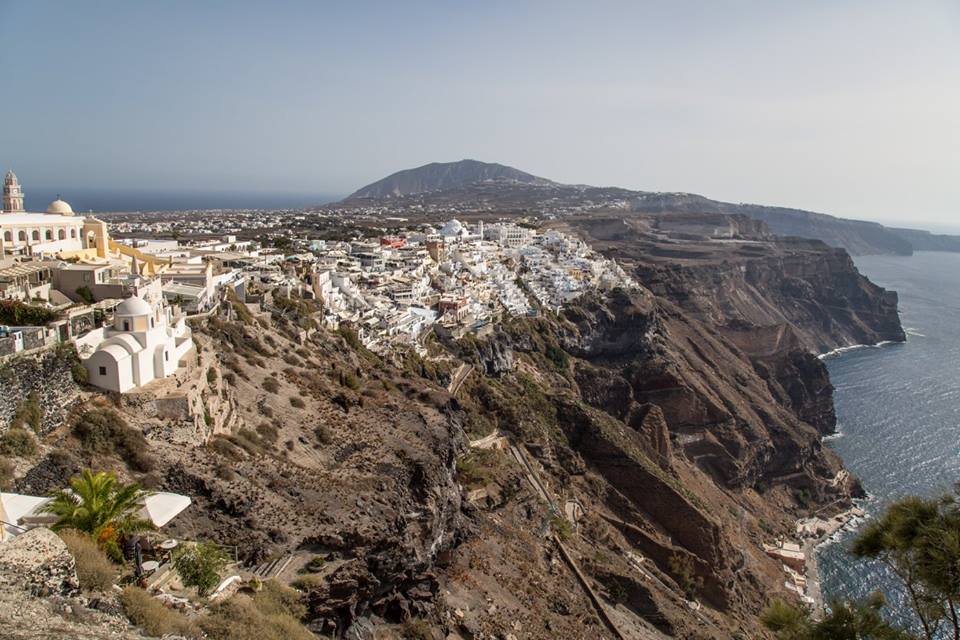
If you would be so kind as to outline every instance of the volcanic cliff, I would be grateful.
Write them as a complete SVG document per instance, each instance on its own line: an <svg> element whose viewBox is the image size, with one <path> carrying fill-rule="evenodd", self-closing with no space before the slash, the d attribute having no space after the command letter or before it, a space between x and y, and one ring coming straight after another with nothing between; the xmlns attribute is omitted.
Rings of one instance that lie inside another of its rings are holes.
<svg viewBox="0 0 960 640"><path fill-rule="evenodd" d="M174 523L169 535L230 544L250 566L290 557L295 569L319 554L327 563L300 585L307 626L321 637L391 638L418 628L425 638L765 638L756 616L772 594L787 597L782 569L760 545L791 531L796 518L829 505L836 509L860 490L820 439L835 427L830 380L816 353L851 344L903 339L895 297L861 277L847 254L818 242L779 239L753 219L712 213L682 216L603 213L551 222L581 236L622 265L640 286L584 296L560 312L507 320L487 337L438 335L428 343L429 356L378 357L363 348L349 328L336 333L313 327L307 301L269 314L233 301L218 315L196 321L198 359L177 379L175 389L196 401L174 405L152 392L112 398L72 387L70 411L61 424L45 429L40 454L17 462L16 487L23 492L48 492L83 467L112 468L151 487L190 494L196 503ZM90 441L90 416L110 424L131 446ZM460 363L470 372L452 396L447 387Z"/></svg>

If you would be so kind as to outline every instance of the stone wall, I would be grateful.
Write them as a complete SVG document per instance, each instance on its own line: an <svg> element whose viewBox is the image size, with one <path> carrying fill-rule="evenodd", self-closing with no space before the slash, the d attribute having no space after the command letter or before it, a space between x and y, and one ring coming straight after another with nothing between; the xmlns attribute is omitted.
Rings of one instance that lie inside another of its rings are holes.
<svg viewBox="0 0 960 640"><path fill-rule="evenodd" d="M124 407L133 411L139 418L148 420L152 423L146 430L149 438L191 446L202 446L212 435L231 432L240 426L241 419L235 408L236 403L232 390L224 382L216 364L216 358L210 350L203 350L198 357L195 350L187 356L188 364L159 384L149 386L144 390L123 394L121 398ZM194 344L204 345L208 342L205 338L198 338ZM216 373L208 376L212 368Z"/></svg>
<svg viewBox="0 0 960 640"><path fill-rule="evenodd" d="M41 416L40 435L46 434L60 426L70 411L80 401L80 388L73 378L70 367L76 362L76 355L67 346L43 351L38 353L14 357L0 364L0 434L8 429L19 408L33 396L39 405Z"/></svg>

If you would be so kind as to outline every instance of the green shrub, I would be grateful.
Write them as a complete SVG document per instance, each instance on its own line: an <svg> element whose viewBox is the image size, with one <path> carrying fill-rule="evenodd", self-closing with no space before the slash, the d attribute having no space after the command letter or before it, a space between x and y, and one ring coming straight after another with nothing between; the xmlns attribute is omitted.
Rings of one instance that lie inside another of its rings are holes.
<svg viewBox="0 0 960 640"><path fill-rule="evenodd" d="M275 378L271 377L267 377L263 383L263 388L268 392L274 394L278 392L279 388L279 383Z"/></svg>
<svg viewBox="0 0 960 640"><path fill-rule="evenodd" d="M0 438L0 453L11 456L22 457L30 457L36 454L37 446L34 436L24 429L17 427L10 427Z"/></svg>
<svg viewBox="0 0 960 640"><path fill-rule="evenodd" d="M75 559L77 573L81 587L85 590L103 592L109 590L115 582L119 572L118 568L90 537L71 528L57 532Z"/></svg>
<svg viewBox="0 0 960 640"><path fill-rule="evenodd" d="M297 397L291 397L289 401L291 405L295 408L301 409L305 408L305 403L301 398Z"/></svg>
<svg viewBox="0 0 960 640"><path fill-rule="evenodd" d="M316 572L322 569L326 564L326 559L322 556L317 555L312 558L304 567L305 572Z"/></svg>
<svg viewBox="0 0 960 640"><path fill-rule="evenodd" d="M346 342L350 347L356 350L362 349L363 347L357 333L353 330L345 326L342 326L336 331Z"/></svg>
<svg viewBox="0 0 960 640"><path fill-rule="evenodd" d="M85 367L78 361L71 364L71 376L75 383L82 385L88 384L89 379L89 374Z"/></svg>
<svg viewBox="0 0 960 640"><path fill-rule="evenodd" d="M174 559L174 565L184 585L196 587L199 595L204 596L217 586L220 580L220 573L226 564L227 558L221 549L214 544L201 542L195 545L182 547L177 553Z"/></svg>
<svg viewBox="0 0 960 640"><path fill-rule="evenodd" d="M573 528L571 523L564 516L556 516L551 519L551 529L561 541L566 542L573 534Z"/></svg>
<svg viewBox="0 0 960 640"><path fill-rule="evenodd" d="M59 317L55 311L42 306L30 305L14 300L0 300L0 324L12 326L43 326Z"/></svg>
<svg viewBox="0 0 960 640"><path fill-rule="evenodd" d="M139 627L148 635L154 637L159 637L167 635L180 635L190 637L199 637L197 629L183 614L168 608L141 588L132 585L125 588L120 595L120 601L129 620L135 625Z"/></svg>
<svg viewBox="0 0 960 640"><path fill-rule="evenodd" d="M703 578L696 575L692 558L688 556L681 556L680 554L669 557L668 564L670 571L688 599L694 599L703 587Z"/></svg>
<svg viewBox="0 0 960 640"><path fill-rule="evenodd" d="M90 287L83 285L75 289L76 295L83 301L88 304L94 303L95 299Z"/></svg>
<svg viewBox="0 0 960 640"><path fill-rule="evenodd" d="M349 388L355 390L359 389L360 385L360 382L357 377L353 374L349 372L341 372L339 377L339 381L341 385Z"/></svg>
<svg viewBox="0 0 960 640"><path fill-rule="evenodd" d="M566 352L558 346L551 344L546 347L545 352L546 357L559 369L566 369L568 366L569 358Z"/></svg>
<svg viewBox="0 0 960 640"><path fill-rule="evenodd" d="M217 370L212 367L207 370L206 377L208 384L212 385L216 383L218 376Z"/></svg>

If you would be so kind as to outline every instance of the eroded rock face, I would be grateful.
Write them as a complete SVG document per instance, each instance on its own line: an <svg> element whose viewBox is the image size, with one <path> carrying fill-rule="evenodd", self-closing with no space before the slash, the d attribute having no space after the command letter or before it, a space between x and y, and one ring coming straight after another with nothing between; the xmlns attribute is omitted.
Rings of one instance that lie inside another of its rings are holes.
<svg viewBox="0 0 960 640"><path fill-rule="evenodd" d="M75 560L61 539L49 529L40 527L23 533L12 540L0 544L0 585L17 588L36 596L69 595L77 592L79 588Z"/></svg>

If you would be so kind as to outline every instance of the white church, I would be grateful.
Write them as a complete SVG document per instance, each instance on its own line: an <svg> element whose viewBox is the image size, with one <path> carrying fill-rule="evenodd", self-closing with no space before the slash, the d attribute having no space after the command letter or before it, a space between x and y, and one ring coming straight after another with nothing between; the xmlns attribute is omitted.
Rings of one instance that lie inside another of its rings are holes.
<svg viewBox="0 0 960 640"><path fill-rule="evenodd" d="M78 348L91 384L105 389L122 393L145 385L154 380L163 378L174 373L182 361L193 349L192 334L183 317L173 324L171 310L160 302L153 304L140 297L130 297L115 307L113 326L101 328L78 341Z"/></svg>

